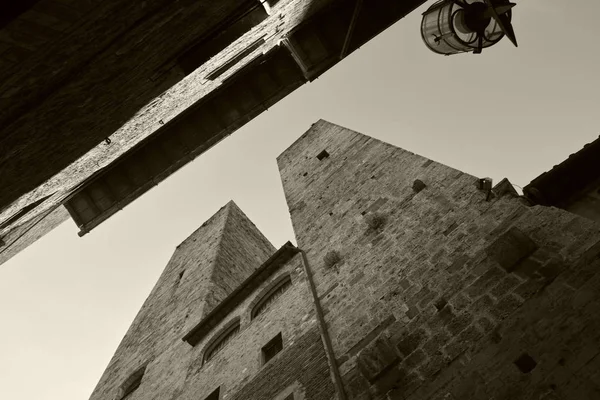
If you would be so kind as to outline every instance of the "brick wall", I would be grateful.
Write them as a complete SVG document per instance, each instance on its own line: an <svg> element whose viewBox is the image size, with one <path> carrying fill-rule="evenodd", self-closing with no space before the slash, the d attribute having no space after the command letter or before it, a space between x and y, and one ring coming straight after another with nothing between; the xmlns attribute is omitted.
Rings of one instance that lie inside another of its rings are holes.
<svg viewBox="0 0 600 400"><path fill-rule="evenodd" d="M216 306L230 293L240 285L242 281L264 262L269 256L275 252L275 248L232 201L227 206L229 210L227 221L224 225L219 244L218 253L210 279L211 285L207 292L205 313Z"/></svg>
<svg viewBox="0 0 600 400"><path fill-rule="evenodd" d="M600 179L587 187L585 191L567 204L564 208L569 211L596 221L600 222Z"/></svg>
<svg viewBox="0 0 600 400"><path fill-rule="evenodd" d="M335 352L350 399L599 399L600 335L598 316L600 277L597 273L600 263L600 225L557 208L529 207L510 192L503 195L477 188L478 178L330 123L319 121L278 158L283 184L299 246L307 251L332 338ZM340 262L324 261L326 253L337 252Z"/></svg>
<svg viewBox="0 0 600 400"><path fill-rule="evenodd" d="M121 384L139 367L148 362L144 383L131 399L147 398L152 392L159 392L168 398L185 378L185 369L190 362L191 352L188 344L182 341L182 337L212 308L212 302L229 294L227 286L217 284L219 280L226 280L236 287L261 265L274 251L273 247L236 206L230 202L199 228L178 247L155 286L130 327L90 399L111 399L116 395ZM229 245L235 240L241 251L223 251L224 245ZM219 271L234 263L239 267L224 275ZM213 286L219 286L220 292L212 295ZM167 358L170 364L161 364Z"/></svg>
<svg viewBox="0 0 600 400"><path fill-rule="evenodd" d="M321 341L308 287L306 283L300 255L296 255L292 260L282 267L264 282L202 340L190 351L192 361L188 370L184 388L180 400L202 399L220 385L222 398L255 400L274 399L287 388L295 387L298 394L304 393L306 399L330 399L333 393L326 356ZM250 321L250 312L257 299L284 273L291 273L292 285L269 308L254 319ZM218 333L232 320L240 317L240 333L213 358L202 366L202 358L207 346ZM283 334L283 351L265 365L261 365L261 348L279 333Z"/></svg>
<svg viewBox="0 0 600 400"><path fill-rule="evenodd" d="M220 386L220 399L282 400L292 392L296 399L332 400L334 391L311 297L300 255L295 253L288 261L277 267L249 293L242 292L239 304L227 314L193 347L183 339L210 311L254 272L274 251L271 245L234 203L228 203L178 247L120 345L90 399L118 399L120 389L130 376L141 367L146 366L140 386L128 396L127 400L156 399L202 400ZM261 313L251 320L251 311L261 298L272 290L285 274L291 277L291 285ZM204 363L204 356L207 349L232 321L240 320L240 331L213 357ZM263 366L261 349L280 332L284 349Z"/></svg>

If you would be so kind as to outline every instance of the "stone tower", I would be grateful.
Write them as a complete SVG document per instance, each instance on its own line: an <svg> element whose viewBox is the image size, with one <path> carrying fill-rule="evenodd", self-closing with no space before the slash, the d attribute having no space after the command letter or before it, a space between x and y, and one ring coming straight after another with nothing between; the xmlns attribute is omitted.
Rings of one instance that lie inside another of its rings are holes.
<svg viewBox="0 0 600 400"><path fill-rule="evenodd" d="M277 159L299 248L303 249L315 271L314 278L346 393L350 399L600 399L600 259L600 226L593 221L557 208L529 205L505 179L493 189L489 182L321 119Z"/></svg>
<svg viewBox="0 0 600 400"><path fill-rule="evenodd" d="M136 318L93 394L92 400L522 400L595 400L600 398L600 228L597 222L558 208L536 205L519 196L507 179L492 187L490 179L481 179L329 122L319 121L277 159L299 248L287 243L276 251L235 205L229 203L180 245Z"/></svg>
<svg viewBox="0 0 600 400"><path fill-rule="evenodd" d="M153 383L140 388L139 398L153 398L170 399L183 385L185 374L173 374L182 363L189 362L190 356L189 345L181 340L182 336L249 277L275 250L271 244L233 202L229 202L178 246L161 276L130 327L91 397L93 399L120 399L129 384L128 379L136 379L136 372L144 369L150 363L154 368L147 368L144 379Z"/></svg>

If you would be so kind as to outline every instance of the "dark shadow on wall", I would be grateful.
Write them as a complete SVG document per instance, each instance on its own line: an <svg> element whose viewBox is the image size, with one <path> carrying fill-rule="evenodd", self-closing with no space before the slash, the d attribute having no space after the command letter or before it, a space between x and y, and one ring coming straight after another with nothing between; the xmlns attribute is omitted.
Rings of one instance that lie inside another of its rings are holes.
<svg viewBox="0 0 600 400"><path fill-rule="evenodd" d="M59 40L46 44L43 55L41 50L20 61L17 69L8 70L0 65L0 92L4 93L0 101L0 180L2 187L0 194L0 210L44 183L101 143L133 117L141 109L178 82L185 76L177 62L192 48L204 42L207 46L185 63L189 69L211 57L239 35L262 20L261 12L255 13L234 29L229 31L220 23L240 14L240 10L256 6L257 0L211 2L186 0L175 4L170 1L158 1L141 11L129 2L126 6L122 0L113 0L76 19L73 29L64 33L65 38L85 36L88 41L70 49L63 59L62 64L44 65L38 59L48 52L47 63L51 64L50 56L57 58L64 50L65 44ZM306 9L308 15L329 1L313 0ZM285 1L270 1L273 10L286 5ZM78 30L88 27L84 36Z"/></svg>

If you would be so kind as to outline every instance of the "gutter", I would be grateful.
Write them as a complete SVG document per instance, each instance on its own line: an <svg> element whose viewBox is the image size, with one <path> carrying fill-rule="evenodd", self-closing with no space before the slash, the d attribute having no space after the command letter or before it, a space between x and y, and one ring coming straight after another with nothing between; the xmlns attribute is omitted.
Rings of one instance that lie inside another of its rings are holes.
<svg viewBox="0 0 600 400"><path fill-rule="evenodd" d="M302 262L313 298L316 313L319 324L319 328L325 349L330 370L337 395L339 400L347 400L338 366L335 357L331 340L327 328L323 312L317 292L313 277L311 272L305 250L299 249L302 256Z"/></svg>

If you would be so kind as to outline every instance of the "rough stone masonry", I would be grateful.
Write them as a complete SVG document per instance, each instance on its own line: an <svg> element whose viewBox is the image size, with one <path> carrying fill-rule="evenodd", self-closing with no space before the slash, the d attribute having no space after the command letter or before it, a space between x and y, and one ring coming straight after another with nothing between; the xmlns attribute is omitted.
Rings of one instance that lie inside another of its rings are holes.
<svg viewBox="0 0 600 400"><path fill-rule="evenodd" d="M504 181L492 188L486 181L321 119L277 159L298 245L287 244L276 251L233 203L229 203L179 247L140 312L93 393L91 399L308 400L567 399L580 400L600 398L600 224L558 208L532 205Z"/></svg>

